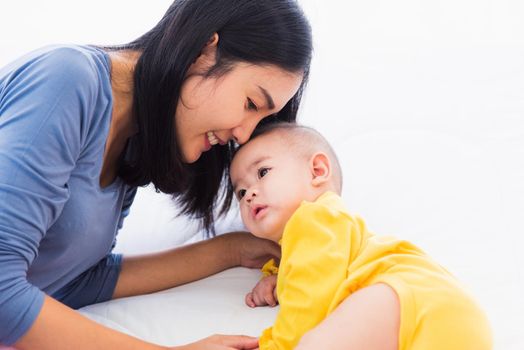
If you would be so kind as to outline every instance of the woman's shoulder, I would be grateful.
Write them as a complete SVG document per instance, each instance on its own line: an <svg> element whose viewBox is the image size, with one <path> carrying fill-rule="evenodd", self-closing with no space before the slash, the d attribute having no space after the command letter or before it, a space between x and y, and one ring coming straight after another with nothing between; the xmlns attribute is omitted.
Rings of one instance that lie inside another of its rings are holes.
<svg viewBox="0 0 524 350"><path fill-rule="evenodd" d="M102 50L92 46L78 45L54 45L42 48L34 53L37 57L41 57L44 63L51 65L55 65L57 69L61 69L66 70L71 69L80 73L84 72L88 74L92 74L100 69L105 70L109 73L109 59L107 54Z"/></svg>
<svg viewBox="0 0 524 350"><path fill-rule="evenodd" d="M76 87L78 89L96 89L104 85L103 83L110 84L110 64L107 54L101 50L94 47L78 45L52 45L35 50L21 57L0 70L0 77L3 87L9 85L13 87L18 84L25 86L30 82L44 82L51 89L55 88L57 93L64 88Z"/></svg>
<svg viewBox="0 0 524 350"><path fill-rule="evenodd" d="M16 121L16 129L3 128L4 137L16 137L19 142L34 144L36 139L43 139L44 144L48 142L47 137L60 135L66 138L64 142L71 147L75 146L74 152L78 153L84 145L90 143L94 136L101 137L96 131L101 126L107 125L111 115L112 94L108 58L102 50L86 46L64 45L56 45L42 48L29 53L0 70L0 121Z"/></svg>

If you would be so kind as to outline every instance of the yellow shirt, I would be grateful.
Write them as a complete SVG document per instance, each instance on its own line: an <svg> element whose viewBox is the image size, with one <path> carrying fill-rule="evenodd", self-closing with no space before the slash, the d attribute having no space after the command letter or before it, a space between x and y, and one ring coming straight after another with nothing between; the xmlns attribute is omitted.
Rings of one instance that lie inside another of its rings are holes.
<svg viewBox="0 0 524 350"><path fill-rule="evenodd" d="M490 326L484 314L470 296L465 293L453 276L413 244L390 237L378 237L369 232L361 219L350 215L345 208L340 197L328 191L313 202L303 202L286 225L281 242L282 256L278 270L270 260L262 269L265 275L278 273L277 288L280 309L273 327L266 329L259 340L260 350L282 350L293 349L305 333L317 325L354 291L376 283L385 283L394 289L399 297L401 308L401 320L399 336L399 349L442 350L477 350L492 349Z"/></svg>

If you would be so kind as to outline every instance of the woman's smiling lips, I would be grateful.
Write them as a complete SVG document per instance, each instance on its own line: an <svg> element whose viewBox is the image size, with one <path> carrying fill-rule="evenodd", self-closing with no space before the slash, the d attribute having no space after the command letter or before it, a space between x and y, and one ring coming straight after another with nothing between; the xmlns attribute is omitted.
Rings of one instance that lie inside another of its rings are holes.
<svg viewBox="0 0 524 350"><path fill-rule="evenodd" d="M204 144L204 150L202 151L206 152L204 151L209 151L212 147L212 145L209 140L208 136L206 134Z"/></svg>
<svg viewBox="0 0 524 350"><path fill-rule="evenodd" d="M217 135L213 132L210 131L206 133L205 138L205 142L204 151L206 151L210 150L212 146L217 145L215 144L226 145L227 143L228 142L221 140L219 137L218 139Z"/></svg>

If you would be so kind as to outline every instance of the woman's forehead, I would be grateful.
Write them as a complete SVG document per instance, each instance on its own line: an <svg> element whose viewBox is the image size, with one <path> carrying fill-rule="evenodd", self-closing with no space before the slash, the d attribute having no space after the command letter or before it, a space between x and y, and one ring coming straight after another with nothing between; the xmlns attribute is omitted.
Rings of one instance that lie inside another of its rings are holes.
<svg viewBox="0 0 524 350"><path fill-rule="evenodd" d="M272 104L278 106L282 107L299 89L303 79L303 73L293 73L285 70L275 65L251 64L240 62L228 73L231 83L258 91L262 91L262 94L271 96Z"/></svg>

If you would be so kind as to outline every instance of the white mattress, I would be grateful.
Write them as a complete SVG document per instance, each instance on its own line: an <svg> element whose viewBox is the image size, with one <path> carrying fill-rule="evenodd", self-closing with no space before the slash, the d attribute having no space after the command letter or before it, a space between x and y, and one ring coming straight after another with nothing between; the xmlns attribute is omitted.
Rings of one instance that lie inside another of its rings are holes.
<svg viewBox="0 0 524 350"><path fill-rule="evenodd" d="M86 307L81 310L83 314L94 320L113 328L142 339L166 346L183 344L203 338L213 334L245 334L258 336L263 329L271 325L276 315L278 307L250 308L243 303L245 293L250 290L259 278L259 271L238 267L223 272L202 280L158 293L136 297L125 298Z"/></svg>

